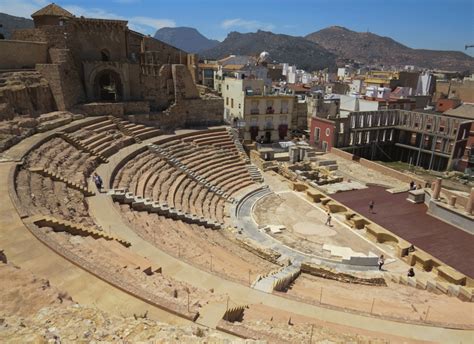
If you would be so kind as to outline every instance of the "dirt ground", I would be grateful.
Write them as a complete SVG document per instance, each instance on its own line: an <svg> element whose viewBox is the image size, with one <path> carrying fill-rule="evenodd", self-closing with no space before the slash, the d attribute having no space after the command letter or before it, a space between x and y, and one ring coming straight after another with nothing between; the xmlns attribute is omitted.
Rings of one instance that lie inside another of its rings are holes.
<svg viewBox="0 0 474 344"><path fill-rule="evenodd" d="M54 288L45 280L39 279L27 271L17 268L11 264L4 264L0 262L0 279L1 283L0 294L0 343L74 343L81 342L136 343L247 343L254 342L237 339L207 328L201 328L196 325L184 326L169 325L148 319L142 315L135 318L130 318L111 315L94 308L82 306L73 302L66 294Z"/></svg>
<svg viewBox="0 0 474 344"><path fill-rule="evenodd" d="M310 318L293 313L277 311L277 309L259 304L254 304L244 311L243 322L226 323L226 325L239 329L250 334L254 333L259 335L270 343L379 343L422 343L419 341L413 341L403 338L349 327Z"/></svg>
<svg viewBox="0 0 474 344"><path fill-rule="evenodd" d="M373 245L362 239L350 230L334 221L330 227L325 225L327 216L321 209L317 208L303 200L294 191L283 192L281 193L272 195L264 198L258 201L254 209L254 214L256 222L260 225L272 224L285 226L286 230L273 235L276 239L291 247L306 253L328 258L332 257L328 251L323 250L323 245L327 244L344 247L350 247L353 251L362 253L366 255L371 252L379 256L380 252L375 245Z"/></svg>
<svg viewBox="0 0 474 344"><path fill-rule="evenodd" d="M320 298L323 304L346 308L366 313L372 313L376 315L398 318L408 320L424 321L462 328L474 328L474 303L463 302L456 298L442 294L438 294L398 284L388 283L388 287L370 286L344 283L320 278L306 274L302 274L287 292L288 296L319 304Z"/></svg>

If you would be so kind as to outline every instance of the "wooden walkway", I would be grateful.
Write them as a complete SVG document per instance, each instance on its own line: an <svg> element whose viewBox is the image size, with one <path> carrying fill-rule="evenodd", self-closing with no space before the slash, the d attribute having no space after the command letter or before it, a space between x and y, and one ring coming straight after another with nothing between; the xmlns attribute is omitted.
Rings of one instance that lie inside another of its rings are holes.
<svg viewBox="0 0 474 344"><path fill-rule="evenodd" d="M474 236L466 232L427 214L427 208L425 204L413 204L407 201L407 193L392 194L379 187L369 187L368 189L356 190L338 193L330 196L387 229L468 276L474 279L474 256L472 252L474 248ZM369 203L372 199L375 203L373 214L369 212Z"/></svg>

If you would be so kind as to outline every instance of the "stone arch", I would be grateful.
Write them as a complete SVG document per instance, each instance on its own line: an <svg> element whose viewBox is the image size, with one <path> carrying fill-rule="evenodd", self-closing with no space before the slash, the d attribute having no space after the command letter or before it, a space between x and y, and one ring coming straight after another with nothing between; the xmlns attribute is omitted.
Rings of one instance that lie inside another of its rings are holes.
<svg viewBox="0 0 474 344"><path fill-rule="evenodd" d="M94 97L96 100L109 101L119 101L123 100L124 93L123 88L123 82L119 72L112 69L104 69L99 72L95 74L93 81Z"/></svg>

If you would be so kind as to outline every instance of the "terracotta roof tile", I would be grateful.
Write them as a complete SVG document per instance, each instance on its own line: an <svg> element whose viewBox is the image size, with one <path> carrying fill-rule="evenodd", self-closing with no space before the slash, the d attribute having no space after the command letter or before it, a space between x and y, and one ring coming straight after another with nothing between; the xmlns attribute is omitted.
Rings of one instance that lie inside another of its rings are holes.
<svg viewBox="0 0 474 344"><path fill-rule="evenodd" d="M31 17L48 16L71 17L74 17L74 15L54 3L51 3L31 15Z"/></svg>

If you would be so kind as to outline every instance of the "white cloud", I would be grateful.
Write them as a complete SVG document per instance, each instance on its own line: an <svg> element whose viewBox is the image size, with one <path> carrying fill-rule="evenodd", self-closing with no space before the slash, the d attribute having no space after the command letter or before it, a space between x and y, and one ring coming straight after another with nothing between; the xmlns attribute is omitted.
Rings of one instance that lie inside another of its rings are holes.
<svg viewBox="0 0 474 344"><path fill-rule="evenodd" d="M162 18L156 18L144 16L136 16L128 18L100 8L86 8L76 5L66 5L68 6L63 6L66 10L77 16L82 16L92 18L98 18L122 20L128 20L130 29L146 34L154 34L157 29L164 27L175 27L176 25L174 20ZM22 0L10 1L0 0L0 12L6 13L11 15L29 18L31 14L50 3L48 0ZM118 0L116 1L128 2L137 0Z"/></svg>
<svg viewBox="0 0 474 344"><path fill-rule="evenodd" d="M92 18L102 18L106 19L127 20L131 29L142 33L149 34L154 34L156 30L157 30L163 27L175 27L176 25L175 21L170 19L148 17L144 16L136 16L128 18L104 10L99 8L94 8L86 9L79 6L65 6L65 9L77 16L82 16Z"/></svg>
<svg viewBox="0 0 474 344"><path fill-rule="evenodd" d="M47 0L34 0L26 1L18 0L16 1L0 0L0 12L9 14L15 16L27 18L30 18L31 14L32 14L49 3Z"/></svg>
<svg viewBox="0 0 474 344"><path fill-rule="evenodd" d="M231 19L227 19L221 22L221 27L225 29L236 28L243 28L243 29L251 31L259 29L269 31L273 30L275 27L273 24L261 22L256 20L245 20L241 18L235 18Z"/></svg>
<svg viewBox="0 0 474 344"><path fill-rule="evenodd" d="M174 21L170 19L162 19L139 16L135 16L137 17L132 17L131 16L130 21L139 25L143 25L151 27L157 29L164 27L175 27L176 25L175 21Z"/></svg>

